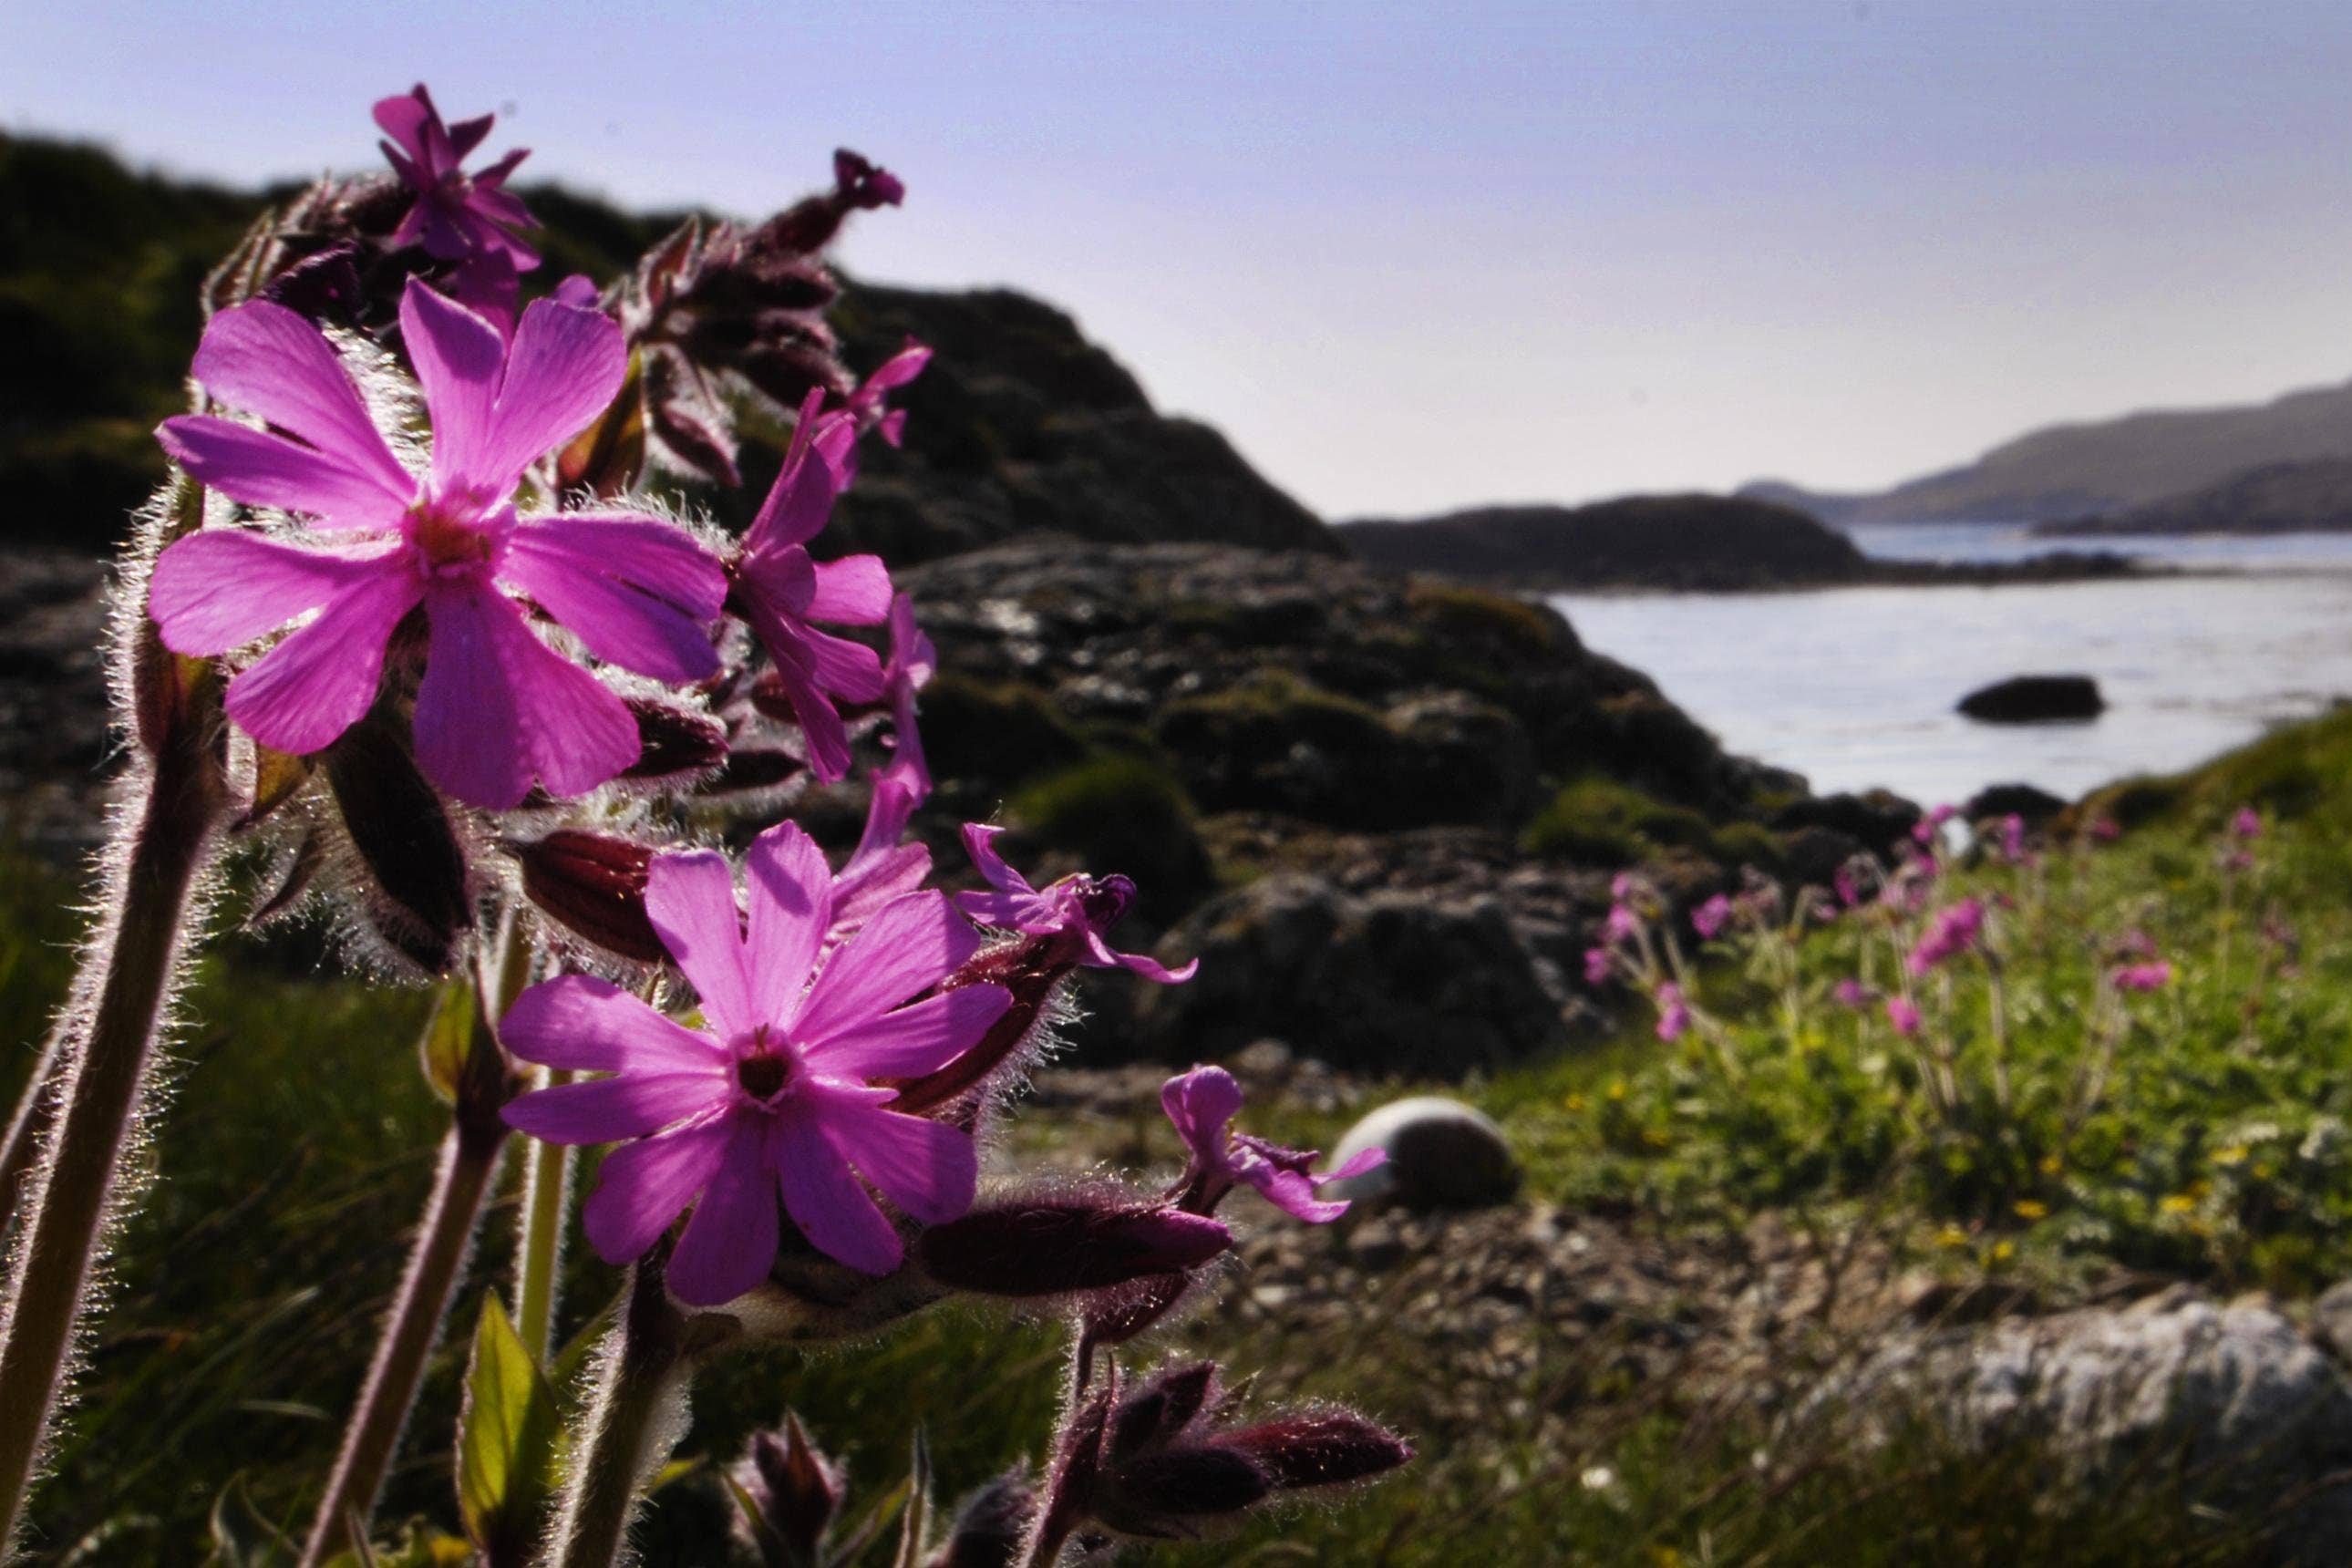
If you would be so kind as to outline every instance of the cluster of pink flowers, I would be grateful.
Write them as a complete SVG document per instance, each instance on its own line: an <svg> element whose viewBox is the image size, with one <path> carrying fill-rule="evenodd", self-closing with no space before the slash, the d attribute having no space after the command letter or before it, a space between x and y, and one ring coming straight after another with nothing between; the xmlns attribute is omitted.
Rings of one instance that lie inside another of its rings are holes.
<svg viewBox="0 0 2352 1568"><path fill-rule="evenodd" d="M1914 976L1925 976L1976 946L1982 935L1986 910L1981 900L1969 896L1944 908L1933 916L1927 929L1906 956L1906 966Z"/></svg>

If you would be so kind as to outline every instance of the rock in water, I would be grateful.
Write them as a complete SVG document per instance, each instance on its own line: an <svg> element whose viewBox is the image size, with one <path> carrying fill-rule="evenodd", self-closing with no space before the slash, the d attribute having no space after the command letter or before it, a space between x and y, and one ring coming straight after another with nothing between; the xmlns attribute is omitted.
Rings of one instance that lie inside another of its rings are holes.
<svg viewBox="0 0 2352 1568"><path fill-rule="evenodd" d="M1830 1422L1866 1442L1884 1440L1923 1416L1967 1448L1982 1452L2020 1441L2047 1450L2058 1468L2053 1480L2093 1489L2124 1487L2140 1479L2190 1488L2203 1500L2269 1530L2269 1552L2257 1560L2315 1563L2352 1561L2352 1489L2326 1481L2352 1462L2352 1389L2340 1370L2277 1310L2261 1300L2218 1305L2182 1288L2123 1309L2078 1310L2042 1319L2011 1319L1986 1329L1906 1332L1817 1391L1800 1410L1799 1423Z"/></svg>
<svg viewBox="0 0 2352 1568"><path fill-rule="evenodd" d="M2026 675L2011 678L1971 692L1959 701L1957 710L1979 721L2003 723L2084 721L2097 718L2106 706L2095 681L2086 675Z"/></svg>
<svg viewBox="0 0 2352 1568"><path fill-rule="evenodd" d="M1466 1104L1444 1097L1424 1096L1396 1101L1373 1110L1356 1123L1330 1153L1328 1164L1335 1169L1366 1149L1387 1150L1388 1161L1373 1172L1328 1188L1330 1196L1390 1201L1415 1209L1481 1207L1507 1201L1517 1191L1520 1172L1503 1132L1493 1121Z"/></svg>

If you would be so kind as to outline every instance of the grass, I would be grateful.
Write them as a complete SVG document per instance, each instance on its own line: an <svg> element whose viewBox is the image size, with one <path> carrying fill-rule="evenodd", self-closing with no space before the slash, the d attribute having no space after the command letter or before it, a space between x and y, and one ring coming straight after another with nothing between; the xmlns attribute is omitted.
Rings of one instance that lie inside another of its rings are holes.
<svg viewBox="0 0 2352 1568"><path fill-rule="evenodd" d="M1768 1210L1882 1228L1896 1259L1966 1279L2016 1275L2056 1289L2115 1268L2303 1292L2352 1267L2352 919L2342 892L2352 851L2351 716L2275 735L2196 774L2119 792L2136 824L2114 847L2051 852L2031 874L1987 860L1955 870L1949 889L2014 900L1995 920L2011 1014L2011 1108L1989 1110L1982 965L1955 968L1947 1028L1972 1096L1950 1117L1930 1112L1909 1055L1876 1016L1839 1010L1823 993L1872 951L1883 982L1891 936L1847 920L1798 945L1794 1012L1778 952L1760 939L1722 942L1693 963L1692 983L1708 1027L1663 1046L1641 1016L1603 1047L1459 1087L1512 1131L1537 1198L1633 1214L1659 1232L1735 1229ZM425 1188L441 1116L415 1065L423 994L378 992L310 972L286 947L227 935L200 964L174 1105L151 1147L158 1183L119 1247L115 1300L92 1347L92 1373L36 1519L43 1561L163 1565L202 1560L215 1500L239 1487L257 1518L295 1528L327 1463ZM1349 1395L1416 1434L1423 1455L1407 1479L1166 1557L1182 1563L2193 1563L2242 1561L2261 1520L2210 1510L2176 1477L2074 1502L2049 1489L2032 1453L1973 1458L1940 1447L1927 1426L1881 1447L1790 1444L1753 1411L1672 1386L1630 1389L1609 1380L1606 1343L1538 1342L1526 1379L1490 1390L1490 1416L1466 1428L1382 1328L1412 1302L1370 1302L1344 1333L1305 1336L1211 1313L1186 1332L1282 1397ZM979 1314L945 1313L824 1357L775 1352L736 1360L699 1389L688 1454L724 1458L790 1403L851 1466L863 1500L897 1484L914 1429L927 1433L945 1494L971 1487L1039 1444L1057 1397L1055 1333ZM69 971L80 878L14 853L0 853L0 1039L37 1043ZM2080 1068L2085 998L2123 931L2144 930L2178 966L2171 989L2135 1002L2111 1092L2069 1130L2058 1092ZM383 1517L448 1529L457 1352L437 1360ZM646 1528L647 1563L715 1563L725 1508L709 1475L688 1474L662 1491ZM2268 815L2254 871L2224 874L2214 851L2231 811L2250 800ZM490 1215L459 1324L505 1269L512 1197ZM613 1290L613 1271L574 1257L562 1327L576 1331ZM1263 1131L1328 1145L1336 1115L1270 1106ZM2297 962L2255 935L2267 917L2296 926ZM11 1094L31 1051L9 1057Z"/></svg>

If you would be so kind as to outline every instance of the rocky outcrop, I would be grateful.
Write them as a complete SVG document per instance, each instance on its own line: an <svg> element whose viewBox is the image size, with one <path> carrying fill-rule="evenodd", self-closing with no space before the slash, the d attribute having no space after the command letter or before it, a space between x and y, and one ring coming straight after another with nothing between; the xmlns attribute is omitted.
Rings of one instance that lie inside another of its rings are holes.
<svg viewBox="0 0 2352 1568"><path fill-rule="evenodd" d="M1328 1167L1340 1170L1369 1151L1381 1150L1386 1158L1370 1172L1332 1184L1327 1195L1370 1206L1389 1204L1417 1210L1482 1207L1507 1202L1516 1194L1521 1173L1504 1131L1486 1115L1462 1101L1440 1096L1417 1096L1382 1105L1350 1127L1330 1152Z"/></svg>
<svg viewBox="0 0 2352 1568"><path fill-rule="evenodd" d="M2337 1564L2352 1554L2352 1491L2339 1479L2352 1460L2352 1390L2340 1369L2277 1310L2260 1300L2219 1305L2181 1289L2120 1310L2087 1310L2040 1319L2008 1319L1983 1329L1903 1333L1825 1385L1799 1411L1799 1423L1830 1420L1864 1440L1884 1440L1925 1418L1950 1441L1984 1453L2023 1445L2045 1458L2052 1481L2092 1491L2145 1484L2180 1485L2211 1507L2241 1510L2269 1526L2268 1561Z"/></svg>
<svg viewBox="0 0 2352 1568"><path fill-rule="evenodd" d="M1574 508L1538 506L1487 508L1412 521L1369 521L1346 524L1340 531L1358 557L1382 565L1552 589L1638 586L1692 590L1817 584L1860 580L1869 573L1864 556L1846 537L1800 510L1754 500L1693 494L1628 498Z"/></svg>
<svg viewBox="0 0 2352 1568"><path fill-rule="evenodd" d="M2105 710L2105 700L2094 678L2072 674L2016 676L1970 692L1960 700L1956 709L1965 716L1988 723L2021 723L2087 721L2097 718Z"/></svg>
<svg viewBox="0 0 2352 1568"><path fill-rule="evenodd" d="M876 365L912 336L938 351L923 376L895 399L909 415L903 450L871 443L859 479L822 544L831 552L876 551L895 563L923 561L1038 531L1118 542L1197 541L1336 555L1343 547L1319 519L1259 475L1215 429L1156 412L1134 377L1062 311L1025 295L1001 289L948 293L855 284L834 313L850 364Z"/></svg>
<svg viewBox="0 0 2352 1568"><path fill-rule="evenodd" d="M2150 535L2212 533L2251 534L2352 531L2352 458L2268 464L2233 474L2218 483L2105 514L2042 523L2033 531L2049 536Z"/></svg>

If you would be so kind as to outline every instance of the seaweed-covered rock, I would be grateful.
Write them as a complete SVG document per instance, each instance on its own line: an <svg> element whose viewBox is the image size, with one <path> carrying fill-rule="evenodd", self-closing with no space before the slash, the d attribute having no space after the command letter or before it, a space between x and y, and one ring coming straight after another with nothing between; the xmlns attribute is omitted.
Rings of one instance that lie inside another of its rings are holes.
<svg viewBox="0 0 2352 1568"><path fill-rule="evenodd" d="M2013 677L1968 693L1956 706L1960 713L1983 722L2013 723L2089 721L2101 715L2105 705L2095 679L2078 674L2032 675Z"/></svg>

